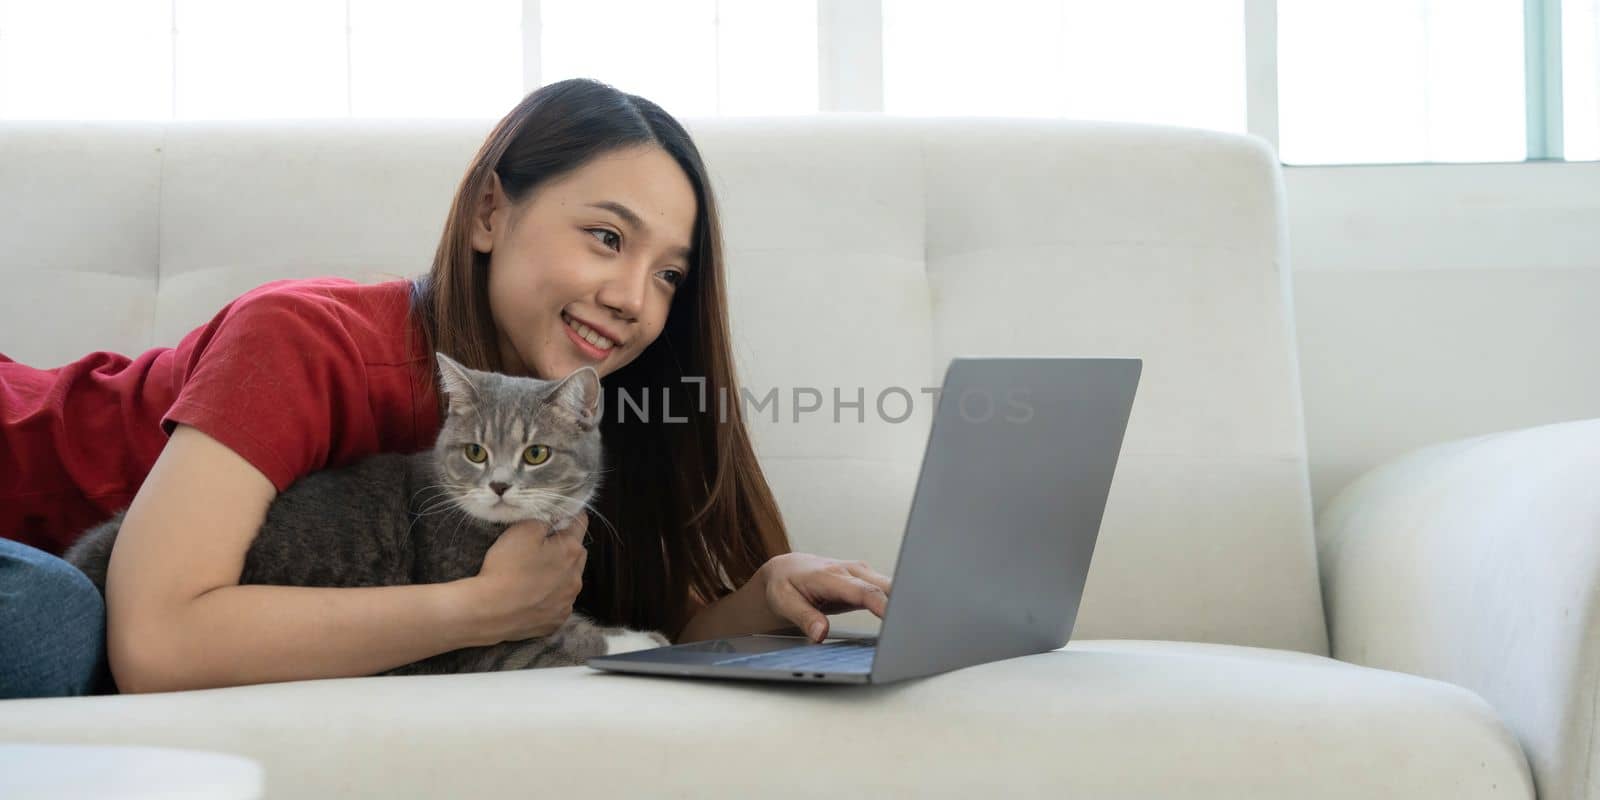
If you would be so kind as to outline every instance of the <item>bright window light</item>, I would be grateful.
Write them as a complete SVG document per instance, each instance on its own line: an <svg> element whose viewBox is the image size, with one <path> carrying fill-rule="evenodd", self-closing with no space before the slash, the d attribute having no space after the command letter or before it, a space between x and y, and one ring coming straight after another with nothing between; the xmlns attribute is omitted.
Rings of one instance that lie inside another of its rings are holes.
<svg viewBox="0 0 1600 800"><path fill-rule="evenodd" d="M1064 116L1074 118L1159 123L1239 132L1246 131L1243 0L993 0L981 4L963 0L883 0L885 110L892 114L941 115Z"/></svg>
<svg viewBox="0 0 1600 800"><path fill-rule="evenodd" d="M818 70L818 13L816 0L720 0L718 7L719 114L730 115L815 113L819 107Z"/></svg>
<svg viewBox="0 0 1600 800"><path fill-rule="evenodd" d="M1286 164L1520 161L1527 157L1523 0L1340 0L1278 0L1280 152Z"/></svg>
<svg viewBox="0 0 1600 800"><path fill-rule="evenodd" d="M313 0L175 0L176 103L175 119L311 118L347 116L349 106L344 4Z"/></svg>
<svg viewBox="0 0 1600 800"><path fill-rule="evenodd" d="M1600 54L1600 4L1600 0L1564 0L1562 7L1564 153L1566 160L1600 160Z"/></svg>
<svg viewBox="0 0 1600 800"><path fill-rule="evenodd" d="M167 119L171 116L172 88L171 0L55 0L46 3L29 0L0 0L0 114L9 119Z"/></svg>
<svg viewBox="0 0 1600 800"><path fill-rule="evenodd" d="M541 14L541 80L546 83L573 77L591 77L655 102L676 116L809 113L817 111L816 2L765 2L753 0L543 0Z"/></svg>
<svg viewBox="0 0 1600 800"><path fill-rule="evenodd" d="M350 0L350 104L353 117L499 118L522 99L522 2L513 0Z"/></svg>

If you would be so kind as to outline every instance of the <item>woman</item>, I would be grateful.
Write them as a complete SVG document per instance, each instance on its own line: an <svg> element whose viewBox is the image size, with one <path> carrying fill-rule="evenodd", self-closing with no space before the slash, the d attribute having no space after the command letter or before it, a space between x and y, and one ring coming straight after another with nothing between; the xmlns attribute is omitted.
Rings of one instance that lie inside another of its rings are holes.
<svg viewBox="0 0 1600 800"><path fill-rule="evenodd" d="M653 103L591 80L568 80L535 90L501 121L480 148L458 189L430 273L421 279L368 285L335 279L273 281L241 296L173 348L156 348L134 359L102 352L50 371L0 360L0 440L13 459L0 462L0 531L21 541L0 541L0 697L90 693L112 675L121 692L167 691L285 680L367 675L452 649L551 633L575 607L604 623L666 632L675 641L694 641L796 625L821 642L829 614L863 607L883 615L891 582L865 564L791 552L777 506L755 460L739 406L699 408L700 396L739 395L730 354L718 212L699 153L679 123ZM555 538L536 521L514 524L490 549L478 576L445 584L330 589L236 584L246 551L273 497L304 475L383 451L411 452L429 446L443 418L432 351L473 368L554 379L588 363L604 377L607 397L671 394L672 417L606 413L602 426L611 471L594 506L616 535L596 537L585 551L586 516ZM104 611L91 585L57 557L81 531L131 502L108 571Z"/></svg>

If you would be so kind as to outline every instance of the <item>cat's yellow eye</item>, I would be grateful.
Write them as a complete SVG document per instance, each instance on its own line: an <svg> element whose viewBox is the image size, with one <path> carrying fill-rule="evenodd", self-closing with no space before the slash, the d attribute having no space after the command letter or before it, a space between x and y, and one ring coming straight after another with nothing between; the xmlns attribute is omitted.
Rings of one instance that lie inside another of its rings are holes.
<svg viewBox="0 0 1600 800"><path fill-rule="evenodd" d="M551 454L551 450L548 446L542 445L532 445L525 450L523 456L523 460L526 464L536 466L544 463L549 460Z"/></svg>
<svg viewBox="0 0 1600 800"><path fill-rule="evenodd" d="M469 443L464 446L463 453L466 459L473 463L483 463L486 459L486 451L478 443Z"/></svg>

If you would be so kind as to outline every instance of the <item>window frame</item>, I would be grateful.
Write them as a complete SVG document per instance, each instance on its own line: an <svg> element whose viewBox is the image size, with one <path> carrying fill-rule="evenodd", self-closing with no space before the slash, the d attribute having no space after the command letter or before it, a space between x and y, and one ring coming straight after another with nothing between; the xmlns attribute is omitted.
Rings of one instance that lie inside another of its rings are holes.
<svg viewBox="0 0 1600 800"><path fill-rule="evenodd" d="M818 112L884 112L883 52L883 0L817 0L817 32ZM1562 0L1524 0L1526 162L1565 162L1562 32ZM1265 140L1278 152L1280 148L1279 76L1277 66L1278 0L1242 0L1244 17L1246 131ZM525 94L542 85L542 0L521 0L522 83ZM348 47L350 2L345 0L347 107L352 107ZM176 74L174 70L171 114L176 117Z"/></svg>

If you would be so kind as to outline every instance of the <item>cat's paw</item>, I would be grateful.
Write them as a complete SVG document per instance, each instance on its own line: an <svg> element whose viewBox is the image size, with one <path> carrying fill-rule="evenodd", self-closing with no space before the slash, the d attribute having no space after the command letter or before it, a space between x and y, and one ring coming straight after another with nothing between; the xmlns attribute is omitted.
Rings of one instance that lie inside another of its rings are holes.
<svg viewBox="0 0 1600 800"><path fill-rule="evenodd" d="M652 631L644 632L623 629L622 633L604 635L607 649L605 654L608 655L649 649L672 644L663 634Z"/></svg>

